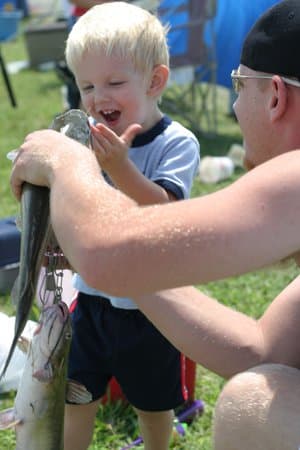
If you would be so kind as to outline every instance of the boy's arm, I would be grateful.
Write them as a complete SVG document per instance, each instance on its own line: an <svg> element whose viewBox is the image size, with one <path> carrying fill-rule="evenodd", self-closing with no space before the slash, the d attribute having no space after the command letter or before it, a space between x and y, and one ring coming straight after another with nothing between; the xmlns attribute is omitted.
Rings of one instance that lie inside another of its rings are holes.
<svg viewBox="0 0 300 450"><path fill-rule="evenodd" d="M141 128L138 124L134 124L131 132L124 134L120 137L107 127L102 124L91 125L93 149L100 166L109 176L115 187L134 200L141 205L160 203L164 203L175 198L164 189L147 178L140 172L129 158L128 153L129 147L136 133L140 132Z"/></svg>
<svg viewBox="0 0 300 450"><path fill-rule="evenodd" d="M116 188L117 188L141 205L148 205L161 203L165 203L170 201L177 200L176 195L150 180L141 173L130 159L127 159L124 163L120 171L116 172L112 175L110 174Z"/></svg>
<svg viewBox="0 0 300 450"><path fill-rule="evenodd" d="M195 142L189 142L183 135L180 149L177 149L178 144L174 143L171 151L157 159L159 167L152 168L154 175L159 173L159 180L155 181L148 178L138 169L134 163L128 156L128 152L130 144L135 134L139 132L140 128L137 124L133 125L120 137L116 135L113 131L101 124L91 127L93 135L93 150L102 169L108 174L114 185L117 188L141 205L148 205L152 204L165 203L179 198L183 198L182 184L187 191L190 191L191 187L198 164L199 154L199 149ZM176 160L176 165L168 163L171 159ZM164 181L168 181L168 185L169 189L164 186ZM184 151L186 156L182 156Z"/></svg>

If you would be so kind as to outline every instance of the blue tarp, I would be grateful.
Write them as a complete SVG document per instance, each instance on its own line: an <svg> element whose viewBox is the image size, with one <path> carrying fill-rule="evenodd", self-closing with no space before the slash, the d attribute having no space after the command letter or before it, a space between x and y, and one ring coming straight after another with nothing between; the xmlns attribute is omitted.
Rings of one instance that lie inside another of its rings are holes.
<svg viewBox="0 0 300 450"><path fill-rule="evenodd" d="M231 83L230 74L232 70L238 67L239 63L241 50L244 39L246 35L256 20L262 13L273 5L280 2L279 0L217 0L217 10L216 15L213 20L207 23L204 33L204 38L207 45L211 45L209 27L213 25L216 38L217 83L226 87L231 87Z"/></svg>
<svg viewBox="0 0 300 450"><path fill-rule="evenodd" d="M243 41L246 35L258 17L270 7L279 2L281 0L216 0L216 13L213 19L206 22L202 38L208 47L212 46L211 29L212 26L216 41L216 53L215 57L217 68L217 83L226 87L231 87L231 82L230 75L231 71L239 65L240 55ZM188 51L188 27L183 27L192 21L194 17L189 17L189 3L196 2L203 0L161 0L159 8L160 17L164 23L169 23L171 27L175 27L174 31L169 33L168 41L170 49L171 56L177 57ZM195 8L195 3L194 4L192 9Z"/></svg>
<svg viewBox="0 0 300 450"><path fill-rule="evenodd" d="M159 16L163 23L168 24L173 28L174 26L175 30L169 32L168 37L168 44L170 48L170 52L172 56L177 56L186 53L188 50L188 31L185 25L187 25L190 21L188 10L188 4L189 0L161 0L159 6Z"/></svg>
<svg viewBox="0 0 300 450"><path fill-rule="evenodd" d="M8 217L0 220L0 268L6 266L6 265L15 263L19 261L20 249L20 232L16 226L16 221L15 217Z"/></svg>

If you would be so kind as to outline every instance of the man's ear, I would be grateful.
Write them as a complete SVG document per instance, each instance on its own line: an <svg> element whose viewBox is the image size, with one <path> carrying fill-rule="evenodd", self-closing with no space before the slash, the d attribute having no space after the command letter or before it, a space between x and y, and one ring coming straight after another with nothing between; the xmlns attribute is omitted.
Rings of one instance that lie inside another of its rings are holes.
<svg viewBox="0 0 300 450"><path fill-rule="evenodd" d="M167 83L169 76L169 68L162 64L158 64L160 65L157 65L153 68L149 83L149 88L148 86L147 94L152 97L160 97L167 84Z"/></svg>
<svg viewBox="0 0 300 450"><path fill-rule="evenodd" d="M271 97L269 100L269 104L271 119L273 122L279 119L285 114L288 103L288 94L287 87L282 79L277 75L275 75L272 80L272 92Z"/></svg>

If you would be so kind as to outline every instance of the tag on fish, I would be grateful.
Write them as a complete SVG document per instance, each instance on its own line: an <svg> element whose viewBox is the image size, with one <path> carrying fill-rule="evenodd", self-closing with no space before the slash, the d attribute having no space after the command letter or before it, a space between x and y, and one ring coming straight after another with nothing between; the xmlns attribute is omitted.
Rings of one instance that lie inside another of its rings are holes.
<svg viewBox="0 0 300 450"><path fill-rule="evenodd" d="M55 291L56 289L56 281L55 277L54 272L50 272L46 274L45 287L46 290L49 291Z"/></svg>

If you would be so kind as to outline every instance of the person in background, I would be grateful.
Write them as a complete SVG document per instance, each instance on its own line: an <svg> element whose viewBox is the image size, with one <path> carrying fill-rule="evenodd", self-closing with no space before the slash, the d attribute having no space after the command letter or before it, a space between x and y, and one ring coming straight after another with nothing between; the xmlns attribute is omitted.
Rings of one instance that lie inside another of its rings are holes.
<svg viewBox="0 0 300 450"><path fill-rule="evenodd" d="M300 38L300 4L298 0L284 0L275 5L259 18L245 39L239 67L232 74L233 83L238 94L234 107L244 138L246 165L251 170L229 186L209 195L166 205L142 206L111 188L99 177L96 158L77 143L51 130L43 130L30 134L22 145L11 175L12 191L19 200L24 181L47 186L51 189L51 218L57 238L70 262L89 284L99 289L104 289L114 295L130 295L149 318L174 345L197 362L226 378L233 377L226 385L217 402L214 423L214 450L294 450L300 447L300 370L300 280L299 275L279 293L259 319L255 319L225 306L189 285L207 282L252 271L289 258L300 264L300 211L299 204L300 182L299 170L300 164L300 60L296 57Z"/></svg>
<svg viewBox="0 0 300 450"><path fill-rule="evenodd" d="M70 70L66 63L67 62L63 60L56 62L55 69L58 76L64 83L64 86L62 87L62 91L64 99L64 106L66 110L71 109L77 109L81 108L80 93L78 88L73 74ZM80 16L84 14L88 9L97 4L101 4L106 3L113 0L71 0L73 1L64 0L63 6L66 14L67 14L66 18L69 32Z"/></svg>
<svg viewBox="0 0 300 450"><path fill-rule="evenodd" d="M92 7L98 4L101 4L109 2L116 1L117 0L69 0L73 7L71 17L72 17L71 22L72 27L76 21L88 10ZM158 4L160 0L126 0L127 3L131 3L138 6L142 7L153 13L155 12Z"/></svg>
<svg viewBox="0 0 300 450"><path fill-rule="evenodd" d="M166 86L169 74L169 55L166 40L166 29L154 15L139 7L123 2L113 2L93 7L78 20L70 32L66 45L66 60L75 77L83 106L93 120L92 131L92 146L100 166L108 183L128 195L140 205L174 202L188 197L199 165L199 144L195 136L188 130L162 113L159 107L159 102ZM78 292L77 300L72 306L73 335L68 368L69 383L65 420L65 450L87 450L92 437L94 420L101 400L112 377L116 378L128 400L136 410L146 450L167 450L173 426L173 409L183 403L186 398L184 379L182 375L182 356L138 309L135 303L129 298L121 298L92 287L77 273L74 278L74 286ZM73 380L85 390L84 400L72 397Z"/></svg>

